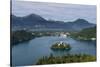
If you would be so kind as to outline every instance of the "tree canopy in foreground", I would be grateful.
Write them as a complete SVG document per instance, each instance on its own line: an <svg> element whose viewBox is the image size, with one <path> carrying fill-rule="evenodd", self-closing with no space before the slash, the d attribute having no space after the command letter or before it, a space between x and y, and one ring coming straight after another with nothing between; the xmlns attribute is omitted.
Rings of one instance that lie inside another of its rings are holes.
<svg viewBox="0 0 100 67"><path fill-rule="evenodd" d="M81 62L87 62L96 61L96 57L94 56L84 54L80 54L70 55L70 54L62 56L53 56L53 54L51 54L51 55L47 57L48 56L44 56L40 59L38 61L36 64L38 65L45 64L57 64L64 63L68 63Z"/></svg>

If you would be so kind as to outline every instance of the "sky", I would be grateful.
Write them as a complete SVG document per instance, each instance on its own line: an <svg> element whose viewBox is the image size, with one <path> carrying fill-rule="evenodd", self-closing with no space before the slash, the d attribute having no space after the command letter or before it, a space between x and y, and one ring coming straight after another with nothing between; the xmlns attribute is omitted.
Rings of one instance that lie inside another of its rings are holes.
<svg viewBox="0 0 100 67"><path fill-rule="evenodd" d="M17 16L22 16L20 17L25 16L31 14L35 14L39 15L48 20L52 20L63 21L67 22L69 21L73 21L79 18L84 19L85 19L91 23L96 23L96 6L94 5L82 5L76 4L78 5L74 4L69 4L55 3L50 3L40 2L26 1L22 1L12 0L12 14L16 15Z"/></svg>

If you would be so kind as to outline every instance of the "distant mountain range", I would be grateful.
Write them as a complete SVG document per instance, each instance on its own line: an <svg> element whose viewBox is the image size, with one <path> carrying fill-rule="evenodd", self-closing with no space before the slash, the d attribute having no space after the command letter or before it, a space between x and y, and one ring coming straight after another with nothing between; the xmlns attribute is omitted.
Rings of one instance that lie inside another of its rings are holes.
<svg viewBox="0 0 100 67"><path fill-rule="evenodd" d="M47 20L38 15L34 14L30 14L30 15L22 17L16 17L18 16L11 15L11 24L13 29L25 29L23 28L32 29L53 29L51 30L55 29L59 29L71 31L77 31L82 30L82 29L96 26L96 24L89 23L87 20L83 19L78 19L72 22L65 22L61 21Z"/></svg>

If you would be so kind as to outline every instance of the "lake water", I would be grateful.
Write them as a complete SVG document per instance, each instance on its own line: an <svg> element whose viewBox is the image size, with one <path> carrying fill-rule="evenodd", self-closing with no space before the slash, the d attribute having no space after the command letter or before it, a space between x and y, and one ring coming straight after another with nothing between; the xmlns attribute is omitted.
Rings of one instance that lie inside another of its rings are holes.
<svg viewBox="0 0 100 67"><path fill-rule="evenodd" d="M96 56L96 41L81 41L73 39L69 37L67 38L63 38L55 36L49 36L45 37L41 37L33 39L28 42L21 43L17 45L12 47L12 65L17 66L29 65L33 65L37 63L35 62L39 61L37 60L43 56L47 56L51 54L51 53L56 56L57 55L65 55L69 53L72 54L78 54L82 53L81 54L83 53ZM57 42L60 42L58 41L62 41L70 44L72 48L70 51L53 51L50 49L51 45Z"/></svg>

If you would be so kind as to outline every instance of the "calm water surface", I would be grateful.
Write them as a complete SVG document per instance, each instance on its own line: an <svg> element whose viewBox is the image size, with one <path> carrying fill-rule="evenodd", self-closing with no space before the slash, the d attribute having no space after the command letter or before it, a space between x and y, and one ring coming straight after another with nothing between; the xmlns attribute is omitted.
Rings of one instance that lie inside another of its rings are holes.
<svg viewBox="0 0 100 67"><path fill-rule="evenodd" d="M12 64L15 66L31 65L36 64L37 61L39 61L37 60L43 56L47 56L51 54L51 53L55 55L55 56L57 55L61 55L59 56L64 55L69 53L72 54L77 54L81 53L81 54L83 53L93 55L95 56L96 54L96 42L94 41L81 41L70 38L71 37L66 38L62 38L58 37L49 36L47 37L42 37L33 39L28 42L21 43L13 47L12 48ZM70 44L72 48L70 51L53 51L50 49L51 45L57 42L60 42L58 41L62 41Z"/></svg>

